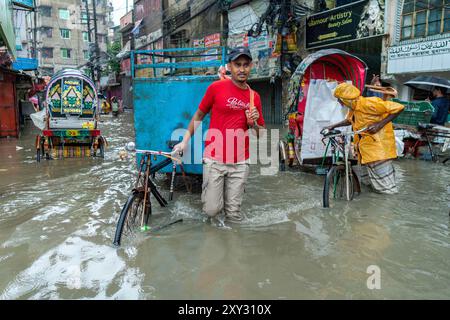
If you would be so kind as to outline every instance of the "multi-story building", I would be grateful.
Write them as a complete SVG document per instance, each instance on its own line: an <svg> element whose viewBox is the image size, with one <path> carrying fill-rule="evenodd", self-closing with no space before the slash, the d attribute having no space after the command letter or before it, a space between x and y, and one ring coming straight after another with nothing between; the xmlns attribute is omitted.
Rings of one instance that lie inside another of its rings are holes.
<svg viewBox="0 0 450 320"><path fill-rule="evenodd" d="M424 99L428 93L414 90L402 84L419 75L438 76L448 79L450 78L450 1L446 0L391 0L387 13L387 23L389 35L389 40L385 44L382 57L382 77L392 83L399 92L399 97L404 100L415 100Z"/></svg>
<svg viewBox="0 0 450 320"><path fill-rule="evenodd" d="M95 37L94 28L94 22L93 0L36 0L38 12L37 19L37 44L40 74L45 75L52 75L53 73L65 68L70 68L83 69L88 72L90 68L88 63L92 54L96 55L95 48L95 44L98 43L100 56L96 63L101 63L101 58L105 55L107 48L107 42L108 28L112 27L111 16L112 6L105 0L96 0L95 3L97 26L97 34ZM90 26L91 46L89 42L88 21ZM89 11L89 15L86 9L86 3L88 3Z"/></svg>

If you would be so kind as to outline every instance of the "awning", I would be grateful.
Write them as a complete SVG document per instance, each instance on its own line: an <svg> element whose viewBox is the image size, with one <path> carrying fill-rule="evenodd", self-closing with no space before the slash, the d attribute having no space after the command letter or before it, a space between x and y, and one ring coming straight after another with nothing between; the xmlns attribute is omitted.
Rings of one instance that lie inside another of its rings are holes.
<svg viewBox="0 0 450 320"><path fill-rule="evenodd" d="M13 4L22 8L29 9L31 9L30 10L34 8L34 1L32 0L12 0Z"/></svg>
<svg viewBox="0 0 450 320"><path fill-rule="evenodd" d="M6 45L14 60L16 57L16 40L12 20L12 15L9 0L0 0L0 8L2 8L0 11L0 46Z"/></svg>
<svg viewBox="0 0 450 320"><path fill-rule="evenodd" d="M38 63L37 59L31 58L26 58L18 57L12 66L14 70L19 70L28 71L37 70L38 68Z"/></svg>

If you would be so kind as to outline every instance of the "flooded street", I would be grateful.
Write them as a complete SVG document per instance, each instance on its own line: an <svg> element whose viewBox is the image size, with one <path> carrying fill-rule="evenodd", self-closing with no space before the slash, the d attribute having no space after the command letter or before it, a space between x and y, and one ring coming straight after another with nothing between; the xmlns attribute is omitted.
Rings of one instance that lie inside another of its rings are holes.
<svg viewBox="0 0 450 320"><path fill-rule="evenodd" d="M34 138L38 132L29 121L20 139L0 139L0 299L401 299L437 299L450 297L450 228L449 213L450 191L450 167L424 161L403 159L395 162L400 194L392 196L374 194L365 189L352 203L343 201L331 209L322 209L323 177L297 171L282 172L274 176L260 176L258 167L252 168L243 205L247 218L242 225L220 228L205 222L201 210L200 194L177 193L167 209L154 206L156 212L169 219L183 218L183 222L146 236L142 235L117 249L112 245L117 219L131 189L136 171L133 157L121 161L117 155L126 142L134 140L132 113L127 111L118 118L104 117L100 127L109 144L104 159L70 159L35 162ZM377 266L381 272L381 289L370 290L367 285L369 266Z"/></svg>

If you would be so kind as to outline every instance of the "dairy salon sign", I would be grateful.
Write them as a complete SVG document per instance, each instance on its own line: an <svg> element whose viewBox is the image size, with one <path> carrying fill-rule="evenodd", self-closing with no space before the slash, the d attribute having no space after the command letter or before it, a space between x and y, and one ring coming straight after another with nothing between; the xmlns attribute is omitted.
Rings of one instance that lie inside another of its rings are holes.
<svg viewBox="0 0 450 320"><path fill-rule="evenodd" d="M343 6L317 14L311 16L307 19L306 30L306 48L309 49L340 43L352 41L384 34L384 13L385 7L384 0L362 0Z"/></svg>

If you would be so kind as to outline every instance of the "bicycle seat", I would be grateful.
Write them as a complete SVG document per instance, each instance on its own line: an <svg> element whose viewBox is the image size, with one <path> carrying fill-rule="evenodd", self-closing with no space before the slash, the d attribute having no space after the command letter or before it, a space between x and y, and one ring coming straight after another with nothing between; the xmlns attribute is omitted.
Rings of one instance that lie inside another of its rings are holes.
<svg viewBox="0 0 450 320"><path fill-rule="evenodd" d="M327 136L333 135L337 135L343 133L340 130L334 129L331 130L325 129L321 131L321 134L326 137Z"/></svg>

